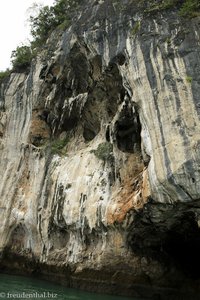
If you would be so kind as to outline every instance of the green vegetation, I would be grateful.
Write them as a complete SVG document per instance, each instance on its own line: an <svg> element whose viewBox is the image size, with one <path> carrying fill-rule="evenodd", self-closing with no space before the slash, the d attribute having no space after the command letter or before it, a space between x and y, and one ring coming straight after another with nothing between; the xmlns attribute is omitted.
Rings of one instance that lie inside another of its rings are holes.
<svg viewBox="0 0 200 300"><path fill-rule="evenodd" d="M41 8L38 15L36 16L30 16L31 33L33 37L32 47L40 47L46 40L51 32L57 27L62 28L60 29L65 29L71 25L72 14L76 11L81 2L81 0L56 0L54 5L50 7L49 6L45 6Z"/></svg>
<svg viewBox="0 0 200 300"><path fill-rule="evenodd" d="M140 29L140 21L137 21L134 25L132 29L131 30L131 35L134 36L135 36Z"/></svg>
<svg viewBox="0 0 200 300"><path fill-rule="evenodd" d="M192 77L191 76L187 76L186 79L186 80L188 83L192 83Z"/></svg>
<svg viewBox="0 0 200 300"><path fill-rule="evenodd" d="M0 82L2 82L5 78L9 77L9 76L11 72L8 68L7 70L3 71L0 71Z"/></svg>
<svg viewBox="0 0 200 300"><path fill-rule="evenodd" d="M172 8L177 6L181 1L182 0L163 0L162 2L151 4L150 7L144 12L155 12L164 10Z"/></svg>
<svg viewBox="0 0 200 300"><path fill-rule="evenodd" d="M56 154L60 155L63 155L65 152L64 148L67 144L69 142L69 138L67 137L63 139L57 139L52 142L51 147L51 152L54 156Z"/></svg>
<svg viewBox="0 0 200 300"><path fill-rule="evenodd" d="M48 36L50 31L54 25L54 15L52 9L52 7L46 6L45 6L40 9L38 16L30 16L31 34L33 38L32 45L33 48L38 48L36 47L41 46Z"/></svg>
<svg viewBox="0 0 200 300"><path fill-rule="evenodd" d="M165 0L162 5L162 9L168 9L173 7L179 4L180 2L180 0Z"/></svg>
<svg viewBox="0 0 200 300"><path fill-rule="evenodd" d="M195 17L200 15L200 1L198 0L185 0L180 10L180 15L184 17Z"/></svg>
<svg viewBox="0 0 200 300"><path fill-rule="evenodd" d="M200 1L198 0L164 0L161 2L152 4L145 12L149 13L150 12L154 12L166 10L172 8L178 8L180 16L187 17L192 17L199 16L200 14Z"/></svg>
<svg viewBox="0 0 200 300"><path fill-rule="evenodd" d="M31 61L34 55L33 56L33 52L30 46L22 45L23 46L19 46L12 52L11 59L13 67L13 70L17 70L18 71L23 70L30 66Z"/></svg>
<svg viewBox="0 0 200 300"><path fill-rule="evenodd" d="M171 45L171 41L170 37L167 37L166 39L166 43L168 44L169 47Z"/></svg>
<svg viewBox="0 0 200 300"><path fill-rule="evenodd" d="M113 146L112 144L108 142L104 142L104 143L99 144L96 150L92 150L91 153L95 153L93 154L99 159L104 161L104 162L108 161L112 161L113 159Z"/></svg>
<svg viewBox="0 0 200 300"><path fill-rule="evenodd" d="M31 34L33 39L29 46L25 45L19 46L12 52L11 59L14 71L24 71L30 66L32 58L36 56L37 52L44 44L52 31L56 28L63 30L71 25L72 16L76 11L78 7L82 2L82 0L55 0L55 4L52 6L44 6L40 8L38 13L36 16L31 15L29 20L31 29ZM7 76L7 71L0 73L0 80ZM33 9L37 10L37 5L35 5Z"/></svg>
<svg viewBox="0 0 200 300"><path fill-rule="evenodd" d="M72 18L83 1L84 0L55 0L54 5L50 6L43 6L39 8L36 4L35 8L36 12L38 9L38 13L31 15L29 20L30 24L32 37L33 39L29 46L23 45L16 48L13 52L11 58L13 66L13 70L20 71L24 71L28 67L29 67L32 59L36 54L38 50L44 45L51 32L56 28L63 30L67 28L71 25ZM191 18L200 15L200 0L162 0L160 1L150 1L149 7L144 11L148 13L162 11L173 8L178 8L180 16L185 17ZM134 37L140 29L140 23L141 22L137 21L131 31L131 33ZM122 4L120 0L113 0L117 7L121 9ZM2 71L0 75L0 80L6 76ZM144 0L140 0L141 4L145 2Z"/></svg>

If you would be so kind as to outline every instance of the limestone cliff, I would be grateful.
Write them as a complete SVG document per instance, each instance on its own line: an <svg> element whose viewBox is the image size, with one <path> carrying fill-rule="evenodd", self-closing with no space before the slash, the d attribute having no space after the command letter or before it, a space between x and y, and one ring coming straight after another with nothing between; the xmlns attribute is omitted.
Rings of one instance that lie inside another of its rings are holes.
<svg viewBox="0 0 200 300"><path fill-rule="evenodd" d="M144 13L144 7L133 1L124 1L124 7L118 1L89 1L77 15L74 24L63 33L59 28L53 32L42 51L32 63L30 71L25 73L14 73L1 83L0 106L0 227L1 269L40 275L74 287L138 296L159 294L165 300L190 288L194 290L199 286L200 216L200 48L200 19L183 20L174 9L157 13Z"/></svg>

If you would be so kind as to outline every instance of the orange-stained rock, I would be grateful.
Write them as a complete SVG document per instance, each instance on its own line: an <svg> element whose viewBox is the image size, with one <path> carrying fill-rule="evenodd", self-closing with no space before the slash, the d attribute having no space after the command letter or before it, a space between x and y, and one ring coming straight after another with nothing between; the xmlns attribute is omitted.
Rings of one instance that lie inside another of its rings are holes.
<svg viewBox="0 0 200 300"><path fill-rule="evenodd" d="M124 221L126 217L126 214L131 210L137 210L143 207L143 206L147 201L150 194L148 178L146 169L144 169L138 176L133 179L128 181L125 180L123 185L121 186L120 190L113 194L113 195L107 210L107 220L108 224L112 224L116 222L120 223Z"/></svg>

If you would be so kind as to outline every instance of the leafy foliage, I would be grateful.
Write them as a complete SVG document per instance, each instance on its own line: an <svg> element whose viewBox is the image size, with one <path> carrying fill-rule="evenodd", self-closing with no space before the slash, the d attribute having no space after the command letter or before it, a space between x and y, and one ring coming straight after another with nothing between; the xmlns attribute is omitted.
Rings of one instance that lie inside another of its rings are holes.
<svg viewBox="0 0 200 300"><path fill-rule="evenodd" d="M52 142L51 147L51 152L52 154L56 154L60 155L64 154L64 148L67 144L69 142L69 138L67 137L63 139L57 139Z"/></svg>
<svg viewBox="0 0 200 300"><path fill-rule="evenodd" d="M10 75L11 71L8 69L4 71L0 71L0 83L6 78Z"/></svg>
<svg viewBox="0 0 200 300"><path fill-rule="evenodd" d="M37 17L31 16L30 15L31 33L33 37L33 45L36 47L42 43L47 37L50 31L55 25L54 15L53 12L52 7L46 6L45 6L41 8L39 13Z"/></svg>
<svg viewBox="0 0 200 300"><path fill-rule="evenodd" d="M55 0L55 4L52 6L45 6L39 7L35 4L34 6L36 11L38 8L38 14L30 16L31 34L33 38L32 42L31 42L30 46L23 45L18 47L12 52L11 59L13 67L13 70L18 71L23 71L27 69L30 65L32 58L37 54L37 49L41 47L45 42L49 35L55 28L59 26L59 28L64 29L68 27L71 23L72 15L82 1L80 0ZM2 73L0 76L0 80L6 75Z"/></svg>
<svg viewBox="0 0 200 300"><path fill-rule="evenodd" d="M104 142L104 143L99 144L96 150L92 150L91 152L94 153L95 156L99 159L105 161L103 162L108 161L112 161L113 157L113 146L112 144L108 142Z"/></svg>
<svg viewBox="0 0 200 300"><path fill-rule="evenodd" d="M13 67L14 70L19 71L26 69L30 64L33 57L33 53L30 46L22 45L23 46L19 46L12 52L11 59Z"/></svg>
<svg viewBox="0 0 200 300"><path fill-rule="evenodd" d="M200 1L198 0L186 0L183 4L180 10L180 15L184 17L192 17L199 16L200 14Z"/></svg>
<svg viewBox="0 0 200 300"><path fill-rule="evenodd" d="M140 21L137 21L134 25L131 31L132 36L135 36L138 32L140 29Z"/></svg>
<svg viewBox="0 0 200 300"><path fill-rule="evenodd" d="M192 77L191 76L187 76L186 79L186 80L188 83L192 83Z"/></svg>
<svg viewBox="0 0 200 300"><path fill-rule="evenodd" d="M163 0L163 1L156 3L151 4L149 8L145 11L148 12L154 12L161 11L172 8L178 8L179 10L179 14L184 17L194 17L200 15L200 4L199 0Z"/></svg>
<svg viewBox="0 0 200 300"><path fill-rule="evenodd" d="M15 51L13 51L11 58L13 66L13 69L19 71L24 70L29 67L32 59L35 55L38 49L43 45L50 34L56 27L58 27L63 30L70 26L73 15L84 0L55 0L54 6L46 6L40 7L36 15L30 16L30 20L31 32L33 39L30 46L18 46ZM173 8L178 8L181 16L186 17L194 17L200 15L200 0L162 0L150 2L149 8L145 12L155 12ZM132 35L136 35L140 28L140 23L136 22L132 30ZM0 81L3 76L6 74L0 74ZM120 3L120 0L113 0L116 1Z"/></svg>
<svg viewBox="0 0 200 300"><path fill-rule="evenodd" d="M54 29L58 26L59 26L63 29L67 27L71 24L71 16L81 2L81 0L56 0L55 5L50 7L49 6L45 6L43 7L39 10L39 14L36 16L30 16L31 33L33 37L33 41L32 44L36 47L41 46L43 42L44 42L51 32Z"/></svg>

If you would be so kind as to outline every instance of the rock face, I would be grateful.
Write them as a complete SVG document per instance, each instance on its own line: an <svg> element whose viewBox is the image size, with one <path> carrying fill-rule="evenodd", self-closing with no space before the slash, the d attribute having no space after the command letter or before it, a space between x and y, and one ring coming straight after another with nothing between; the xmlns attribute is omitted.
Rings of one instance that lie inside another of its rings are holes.
<svg viewBox="0 0 200 300"><path fill-rule="evenodd" d="M92 290L139 296L159 294L162 299L168 299L178 293L197 290L200 278L199 267L200 235L199 231L200 217L200 60L200 19L182 20L174 9L157 14L144 14L144 8L133 1L124 1L124 6L109 0L98 2L89 1L70 28L63 32L57 29L48 40L43 50L33 62L29 73L12 73L9 79L1 83L0 110L0 227L1 269L40 275L67 285Z"/></svg>

